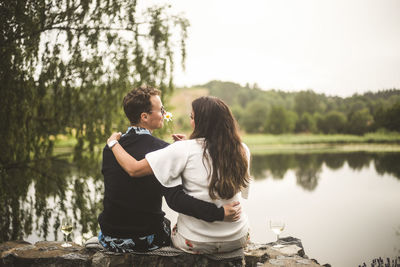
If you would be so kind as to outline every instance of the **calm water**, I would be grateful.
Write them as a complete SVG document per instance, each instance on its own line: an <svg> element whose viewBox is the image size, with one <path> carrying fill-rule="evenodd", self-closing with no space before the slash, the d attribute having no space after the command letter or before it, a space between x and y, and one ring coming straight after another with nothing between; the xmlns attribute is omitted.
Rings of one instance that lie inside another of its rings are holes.
<svg viewBox="0 0 400 267"><path fill-rule="evenodd" d="M252 186L249 200L242 201L245 210L250 220L253 242L261 243L274 241L276 237L268 227L268 219L272 217L284 218L286 227L281 236L293 236L301 239L307 255L318 260L322 264L329 263L333 266L357 266L364 262L369 263L376 257L394 257L400 255L400 154L347 153L340 154L269 155L253 157L252 172L256 179ZM169 209L168 215L174 219L175 213Z"/></svg>
<svg viewBox="0 0 400 267"><path fill-rule="evenodd" d="M321 264L329 263L333 266L357 266L363 262L370 263L373 258L382 257L393 257L400 254L400 153L358 153L308 154L292 154L253 156L251 170L255 180L251 188L250 199L241 201L250 221L253 242L262 243L274 241L276 237L268 228L267 220L272 217L283 217L287 225L281 236L293 236L301 239L307 255L318 260ZM1 241L22 238L30 242L41 240L61 240L62 236L59 227L61 218L67 214L75 220L75 228L72 238L78 244L98 231L97 216L102 208L102 177L100 173L99 154L95 157L83 158L81 165L71 167L67 161L60 160L49 165L45 176L21 170L15 172L15 176L1 177L1 201L7 204L0 209ZM174 223L177 214L164 205L167 215Z"/></svg>

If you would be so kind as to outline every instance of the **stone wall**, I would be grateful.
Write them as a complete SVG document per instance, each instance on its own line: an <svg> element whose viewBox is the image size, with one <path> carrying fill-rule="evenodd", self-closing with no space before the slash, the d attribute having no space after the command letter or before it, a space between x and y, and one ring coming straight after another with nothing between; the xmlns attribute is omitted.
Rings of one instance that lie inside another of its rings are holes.
<svg viewBox="0 0 400 267"><path fill-rule="evenodd" d="M279 242L280 247L272 247L279 243L260 244L250 244L245 252L245 259L215 261L204 255L194 255L185 253L176 256L141 255L130 253L120 254L108 252L96 249L90 249L74 244L70 247L66 248L61 247L61 242L42 241L35 244L31 244L24 241L11 241L0 244L0 252L1 254L0 267L7 266L23 267L26 266L62 266L81 267L85 266L102 267L116 266L120 267L127 266L148 266L173 267L177 266L188 267L199 267L214 266L218 267L227 266L270 266L284 266L311 267L320 266L316 260L311 260L306 256L300 240L292 237L282 238ZM323 266L331 266L327 264Z"/></svg>

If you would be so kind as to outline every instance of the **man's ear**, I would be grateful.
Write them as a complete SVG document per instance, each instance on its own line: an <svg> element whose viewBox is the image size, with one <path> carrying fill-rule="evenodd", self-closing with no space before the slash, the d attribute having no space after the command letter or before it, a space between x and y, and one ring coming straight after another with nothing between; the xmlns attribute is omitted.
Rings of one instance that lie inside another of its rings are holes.
<svg viewBox="0 0 400 267"><path fill-rule="evenodd" d="M142 122L147 122L148 114L144 112L140 114L142 115L140 117Z"/></svg>

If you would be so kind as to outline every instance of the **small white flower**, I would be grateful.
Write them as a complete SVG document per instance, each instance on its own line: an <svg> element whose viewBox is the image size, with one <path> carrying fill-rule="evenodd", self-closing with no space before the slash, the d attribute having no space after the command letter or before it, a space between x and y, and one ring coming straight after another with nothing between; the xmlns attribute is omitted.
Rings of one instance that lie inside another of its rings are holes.
<svg viewBox="0 0 400 267"><path fill-rule="evenodd" d="M166 112L164 115L164 119L168 121L168 122L173 120L172 119L173 116L171 112Z"/></svg>

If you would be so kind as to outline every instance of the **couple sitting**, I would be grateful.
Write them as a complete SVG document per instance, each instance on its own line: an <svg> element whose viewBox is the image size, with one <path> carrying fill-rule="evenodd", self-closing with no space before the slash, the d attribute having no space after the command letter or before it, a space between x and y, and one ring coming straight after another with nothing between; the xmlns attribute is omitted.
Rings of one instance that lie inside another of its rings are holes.
<svg viewBox="0 0 400 267"><path fill-rule="evenodd" d="M192 102L191 123L193 130L189 140L184 140L184 135L173 135L175 142L171 145L150 135L152 131L162 127L165 113L160 97L160 91L150 87L141 87L128 93L123 100L125 114L129 118L131 125L125 134L113 133L103 151L103 163L102 170L105 185L104 200L104 209L98 219L101 229L99 240L103 247L115 252L149 251L172 244L177 248L190 253L215 253L232 251L247 245L249 228L247 217L240 212L239 193L247 199L249 176L249 164L250 154L248 148L240 140L236 122L226 104L216 97L200 97ZM180 214L171 235L170 222L164 217L165 213L161 209L163 195L169 206Z"/></svg>

